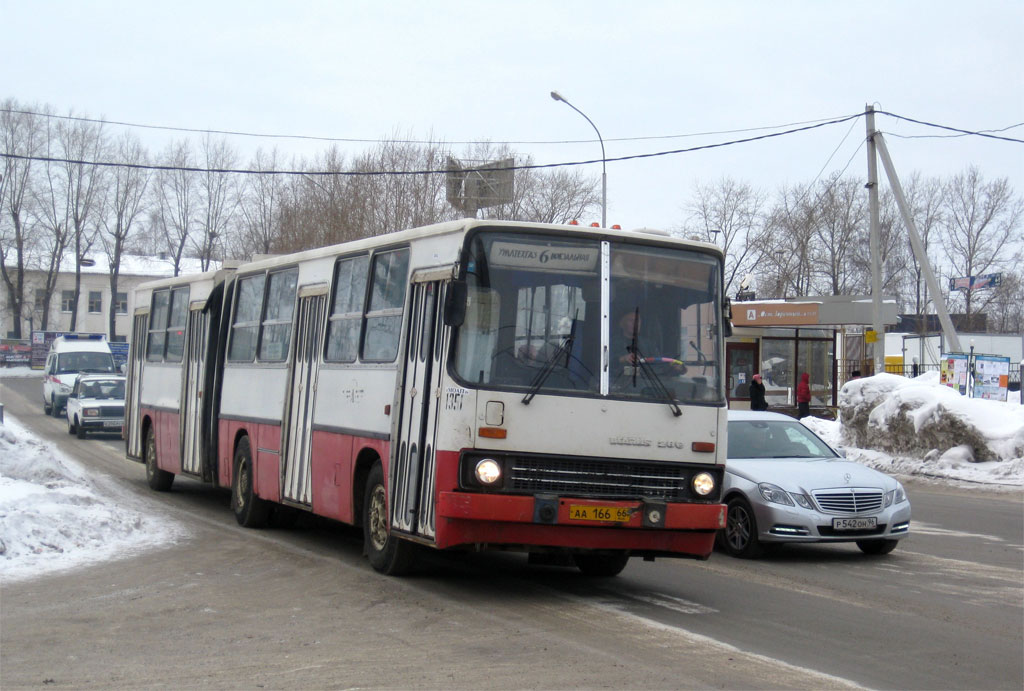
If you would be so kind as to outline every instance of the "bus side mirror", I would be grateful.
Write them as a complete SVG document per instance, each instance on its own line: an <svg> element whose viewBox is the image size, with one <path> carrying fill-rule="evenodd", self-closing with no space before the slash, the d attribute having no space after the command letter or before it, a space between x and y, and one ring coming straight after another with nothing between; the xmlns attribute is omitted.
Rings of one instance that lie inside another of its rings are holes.
<svg viewBox="0 0 1024 691"><path fill-rule="evenodd" d="M468 291L467 282L455 280L450 284L446 293L443 316L445 325L452 327L459 327L464 323L466 315Z"/></svg>
<svg viewBox="0 0 1024 691"><path fill-rule="evenodd" d="M722 316L723 320L723 335L727 338L733 336L732 311L732 304L730 298L726 297L723 303L723 312Z"/></svg>

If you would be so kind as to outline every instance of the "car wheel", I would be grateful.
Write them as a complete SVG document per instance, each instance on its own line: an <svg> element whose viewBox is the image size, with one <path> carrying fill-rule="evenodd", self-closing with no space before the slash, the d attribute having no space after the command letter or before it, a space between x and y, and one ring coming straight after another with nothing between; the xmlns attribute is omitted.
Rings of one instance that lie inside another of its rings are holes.
<svg viewBox="0 0 1024 691"><path fill-rule="evenodd" d="M51 414L52 405L44 398L43 404L44 414L49 415Z"/></svg>
<svg viewBox="0 0 1024 691"><path fill-rule="evenodd" d="M72 418L68 418L67 420L68 424L68 433L69 435L77 433L76 432L76 428L71 419Z"/></svg>
<svg viewBox="0 0 1024 691"><path fill-rule="evenodd" d="M577 554L573 556L573 561L582 574L589 577L604 578L618 576L628 563L629 557L627 551L610 555L602 554Z"/></svg>
<svg viewBox="0 0 1024 691"><path fill-rule="evenodd" d="M174 474L160 469L157 465L157 455L155 437L152 427L149 427L147 431L144 449L144 456L148 486L153 490L164 492L170 489L174 480Z"/></svg>
<svg viewBox="0 0 1024 691"><path fill-rule="evenodd" d="M398 576L404 575L412 569L415 559L415 545L390 533L388 523L387 496L382 466L378 460L369 473L365 490L362 511L362 518L364 538L364 550L372 567L376 570L387 575Z"/></svg>
<svg viewBox="0 0 1024 691"><path fill-rule="evenodd" d="M873 555L883 555L891 553L898 546L898 540L880 539L876 540L860 540L856 542L857 547L866 554Z"/></svg>
<svg viewBox="0 0 1024 691"><path fill-rule="evenodd" d="M63 407L58 405L55 399L52 399L50 412L53 417L58 418L61 416L61 412L63 411Z"/></svg>
<svg viewBox="0 0 1024 691"><path fill-rule="evenodd" d="M764 548L758 537L756 518L748 501L742 497L737 496L730 499L728 503L726 527L719 534L719 543L726 553L736 558L756 558L764 554Z"/></svg>
<svg viewBox="0 0 1024 691"><path fill-rule="evenodd" d="M75 429L76 435L78 439L86 439L87 435L86 429L76 420Z"/></svg>
<svg viewBox="0 0 1024 691"><path fill-rule="evenodd" d="M234 472L233 477L231 507L239 525L250 528L261 528L266 525L270 514L271 505L267 501L256 496L254 490L254 470L249 439L246 435L239 440L234 459Z"/></svg>

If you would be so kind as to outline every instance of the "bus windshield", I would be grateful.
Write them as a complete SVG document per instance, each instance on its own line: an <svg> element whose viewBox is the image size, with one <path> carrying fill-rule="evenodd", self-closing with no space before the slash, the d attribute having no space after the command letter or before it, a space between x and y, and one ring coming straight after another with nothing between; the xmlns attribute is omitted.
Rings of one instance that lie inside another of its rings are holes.
<svg viewBox="0 0 1024 691"><path fill-rule="evenodd" d="M720 372L720 275L715 256L680 248L634 244L621 240L577 239L494 231L477 233L470 242L466 276L468 291L466 318L458 332L453 369L468 386L561 394L596 395L652 401L720 403L722 399Z"/></svg>

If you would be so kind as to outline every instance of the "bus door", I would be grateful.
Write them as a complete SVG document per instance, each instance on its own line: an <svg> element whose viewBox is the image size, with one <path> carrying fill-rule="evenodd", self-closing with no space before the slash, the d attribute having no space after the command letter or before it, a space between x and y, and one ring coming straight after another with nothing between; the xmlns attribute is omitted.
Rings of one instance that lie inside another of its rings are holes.
<svg viewBox="0 0 1024 691"><path fill-rule="evenodd" d="M291 372L291 384L283 428L282 496L285 501L306 506L311 505L311 452L314 404L320 352L323 348L327 300L327 286L314 286L301 290L296 325Z"/></svg>
<svg viewBox="0 0 1024 691"><path fill-rule="evenodd" d="M202 430L201 419L203 388L205 380L205 368L206 344L209 327L209 316L202 308L204 303L198 302L191 306L188 318L185 347L183 358L179 429L182 458L182 472L199 477L202 473Z"/></svg>
<svg viewBox="0 0 1024 691"><path fill-rule="evenodd" d="M392 525L400 531L429 538L435 536L435 521L434 482L437 415L441 377L443 373L441 362L443 347L442 338L444 331L440 313L443 304L441 282L436 281L416 283L414 276L405 344L400 416L398 423L398 438L392 445L393 460L390 481L391 495Z"/></svg>
<svg viewBox="0 0 1024 691"><path fill-rule="evenodd" d="M149 314L148 310L135 314L129 354L125 403L124 435L126 443L126 455L131 458L142 458L142 450L141 427L140 420L141 382L148 331Z"/></svg>

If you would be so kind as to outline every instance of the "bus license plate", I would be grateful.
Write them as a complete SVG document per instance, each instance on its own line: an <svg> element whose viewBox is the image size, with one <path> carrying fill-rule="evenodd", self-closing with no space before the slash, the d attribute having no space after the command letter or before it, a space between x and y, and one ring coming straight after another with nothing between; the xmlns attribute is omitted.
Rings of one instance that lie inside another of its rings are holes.
<svg viewBox="0 0 1024 691"><path fill-rule="evenodd" d="M866 518L834 518L832 522L833 529L838 531L849 530L858 530L873 529L877 527L877 517L868 517Z"/></svg>
<svg viewBox="0 0 1024 691"><path fill-rule="evenodd" d="M632 509L628 507L612 507L589 505L569 505L569 519L576 520L595 521L624 523L630 520L632 513Z"/></svg>

